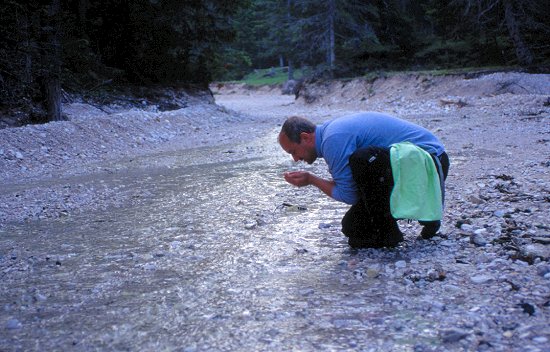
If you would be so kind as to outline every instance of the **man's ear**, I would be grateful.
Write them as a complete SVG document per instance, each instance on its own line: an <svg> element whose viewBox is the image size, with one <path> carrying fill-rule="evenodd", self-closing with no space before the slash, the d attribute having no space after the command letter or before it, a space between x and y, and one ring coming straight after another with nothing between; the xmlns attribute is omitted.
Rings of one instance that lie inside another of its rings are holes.
<svg viewBox="0 0 550 352"><path fill-rule="evenodd" d="M313 134L312 133L302 132L300 134L301 139L301 143L303 141L307 143L310 143L313 136Z"/></svg>

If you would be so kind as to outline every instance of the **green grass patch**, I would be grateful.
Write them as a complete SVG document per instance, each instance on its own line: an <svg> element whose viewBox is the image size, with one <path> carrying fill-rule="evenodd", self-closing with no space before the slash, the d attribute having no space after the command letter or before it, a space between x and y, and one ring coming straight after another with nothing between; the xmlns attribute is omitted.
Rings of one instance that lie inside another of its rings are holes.
<svg viewBox="0 0 550 352"><path fill-rule="evenodd" d="M256 69L252 72L246 75L239 83L244 83L252 86L271 85L275 85L282 84L287 81L288 77L288 67L278 67L276 68L260 69ZM303 76L303 72L299 69L294 69L294 79L299 79Z"/></svg>

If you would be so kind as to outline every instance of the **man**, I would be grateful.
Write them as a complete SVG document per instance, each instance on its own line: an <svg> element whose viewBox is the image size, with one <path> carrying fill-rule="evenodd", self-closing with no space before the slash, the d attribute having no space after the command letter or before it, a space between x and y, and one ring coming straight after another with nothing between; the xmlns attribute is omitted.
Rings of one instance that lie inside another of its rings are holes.
<svg viewBox="0 0 550 352"><path fill-rule="evenodd" d="M317 126L305 118L294 116L286 120L279 135L279 142L282 148L293 157L294 161L304 161L311 164L319 157L324 158L328 166L332 179L324 179L305 171L288 172L284 174L285 180L291 184L300 187L313 185L329 196L336 200L352 205L342 220L342 231L348 238L349 246L356 248L368 248L393 247L403 240L403 236L390 211L390 196L394 183L390 159L390 146L395 143L409 142L428 152L433 158L440 176L442 188L448 171L449 160L441 141L425 128L404 120L385 114L374 112L366 112L338 118ZM440 228L440 221L420 221L423 226L421 236L427 239L433 237Z"/></svg>

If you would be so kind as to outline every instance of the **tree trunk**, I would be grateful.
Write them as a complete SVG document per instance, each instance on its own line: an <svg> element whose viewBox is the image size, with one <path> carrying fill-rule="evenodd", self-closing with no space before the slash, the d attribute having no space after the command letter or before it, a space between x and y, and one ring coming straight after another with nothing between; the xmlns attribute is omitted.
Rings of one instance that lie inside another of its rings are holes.
<svg viewBox="0 0 550 352"><path fill-rule="evenodd" d="M335 29L334 25L336 13L336 9L335 0L329 0L329 35L328 58L328 63L330 71L332 72L334 68L335 58Z"/></svg>
<svg viewBox="0 0 550 352"><path fill-rule="evenodd" d="M78 21L79 25L78 28L80 32L80 36L84 38L87 38L87 13L89 6L89 1L87 0L79 0L78 3Z"/></svg>
<svg viewBox="0 0 550 352"><path fill-rule="evenodd" d="M288 80L293 80L294 78L293 73L293 67L292 60L290 59L288 59Z"/></svg>
<svg viewBox="0 0 550 352"><path fill-rule="evenodd" d="M31 37L30 22L26 11L22 11L21 16L19 19L19 27L22 33L23 37L24 58L25 62L24 75L23 80L26 85L29 86L31 85L33 80L32 73L32 56L31 52L33 46L31 42Z"/></svg>
<svg viewBox="0 0 550 352"><path fill-rule="evenodd" d="M60 27L60 0L52 0L47 12L44 22L43 28L44 44L46 47L43 51L42 55L43 65L43 73L41 81L41 90L47 114L47 121L58 121L63 120L61 101L61 87L60 83L61 67L61 60Z"/></svg>
<svg viewBox="0 0 550 352"><path fill-rule="evenodd" d="M508 31L511 39L514 44L517 58L520 65L525 66L530 66L534 61L533 55L521 36L521 32L515 15L512 0L503 0L504 7L505 13L505 20Z"/></svg>
<svg viewBox="0 0 550 352"><path fill-rule="evenodd" d="M47 121L58 121L63 120L62 114L61 95L61 90L59 78L51 76L44 78L42 84L43 94L45 98L45 103L47 111Z"/></svg>
<svg viewBox="0 0 550 352"><path fill-rule="evenodd" d="M288 80L293 80L294 78L293 65L292 58L291 56L292 52L290 48L292 44L291 45L290 33L289 35L290 29L292 25L292 17L291 12L292 4L292 0L287 0L287 8L286 19L287 25L286 29L287 33L286 32L287 40L286 38L287 43L286 47L288 66Z"/></svg>

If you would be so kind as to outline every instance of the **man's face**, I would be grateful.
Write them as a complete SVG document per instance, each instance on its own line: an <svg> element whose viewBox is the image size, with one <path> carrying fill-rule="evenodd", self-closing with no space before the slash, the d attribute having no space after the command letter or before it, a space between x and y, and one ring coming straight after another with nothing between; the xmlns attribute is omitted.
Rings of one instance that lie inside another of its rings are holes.
<svg viewBox="0 0 550 352"><path fill-rule="evenodd" d="M296 161L304 161L311 164L316 160L317 156L315 145L314 133L308 133L304 132L300 135L301 139L299 144L291 141L284 133L280 133L279 137L279 141L281 146L287 153L291 154L292 158Z"/></svg>

